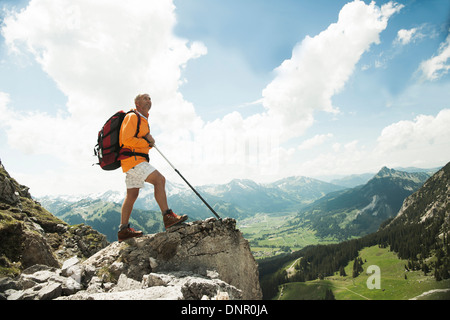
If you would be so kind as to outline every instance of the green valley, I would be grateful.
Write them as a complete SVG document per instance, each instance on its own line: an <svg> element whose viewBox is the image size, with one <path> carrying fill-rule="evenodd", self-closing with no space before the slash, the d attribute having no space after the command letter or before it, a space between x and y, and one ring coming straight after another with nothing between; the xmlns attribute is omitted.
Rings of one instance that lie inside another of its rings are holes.
<svg viewBox="0 0 450 320"><path fill-rule="evenodd" d="M294 300L298 299L379 300L436 299L450 299L450 293L450 166L450 162L425 182L421 188L405 199L397 215L383 222L377 231L361 237L326 245L312 245L291 253L259 260L260 281L265 299L277 299Z"/></svg>
<svg viewBox="0 0 450 320"><path fill-rule="evenodd" d="M362 266L363 270L357 277L353 278L352 272L354 261L349 262L345 268L345 275L341 276L339 272L335 272L333 276L326 277L322 280L317 280L302 282L293 282L282 284L279 288L279 294L273 299L282 300L324 300L330 289L335 300L404 300L416 298L421 299L450 299L450 279L440 281L436 281L430 272L426 276L422 270L407 270L408 261L398 258L396 253L390 251L386 248L381 248L378 246L372 246L361 250L358 257L364 262ZM378 266L380 269L380 288L369 289L367 282L372 283L370 278L374 273L367 273L368 266ZM424 292L431 292L428 294L421 296Z"/></svg>
<svg viewBox="0 0 450 320"><path fill-rule="evenodd" d="M289 223L296 217L297 213L282 213L276 214L270 213L257 213L252 217L238 220L238 227L246 238L250 243L252 251L256 259L273 256L278 254L287 253L303 248L309 245L323 243L333 243L337 241L332 238L321 238L316 235L316 231L306 227L294 227Z"/></svg>

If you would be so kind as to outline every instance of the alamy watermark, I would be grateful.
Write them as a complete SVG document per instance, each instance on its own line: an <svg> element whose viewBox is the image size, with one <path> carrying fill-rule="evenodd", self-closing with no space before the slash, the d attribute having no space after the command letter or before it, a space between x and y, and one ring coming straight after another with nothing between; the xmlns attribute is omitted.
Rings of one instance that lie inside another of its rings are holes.
<svg viewBox="0 0 450 320"><path fill-rule="evenodd" d="M381 289L381 270L379 266L375 265L370 265L367 269L367 274L370 274L366 282L367 288L371 290L374 289Z"/></svg>
<svg viewBox="0 0 450 320"><path fill-rule="evenodd" d="M222 168L222 170L233 170L235 176L245 175L251 171L256 174L262 175L277 173L280 169L280 133L278 129L274 128L267 128L264 130L249 130L228 128L227 130L211 130L210 135L203 132L193 133L189 135L185 135L182 140L177 142L176 149L181 156L177 160L178 164L189 164L202 165L203 167L212 166L216 166Z"/></svg>

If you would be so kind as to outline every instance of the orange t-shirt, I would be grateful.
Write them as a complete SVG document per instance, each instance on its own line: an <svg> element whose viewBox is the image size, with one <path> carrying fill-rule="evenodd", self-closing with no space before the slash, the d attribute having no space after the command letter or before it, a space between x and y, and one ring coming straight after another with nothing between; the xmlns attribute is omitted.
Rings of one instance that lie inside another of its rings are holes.
<svg viewBox="0 0 450 320"><path fill-rule="evenodd" d="M139 114L135 109L138 114L132 113L127 114L122 123L119 138L119 143L123 148L127 148L137 153L141 153L148 154L151 148L148 142L143 137L147 135L150 131L148 120L145 116ZM121 165L123 172L127 172L134 167L139 164L148 161L143 157L137 156L133 156L128 158L121 161ZM142 117L141 118L139 132L137 137L135 137L137 127L138 123L138 116Z"/></svg>

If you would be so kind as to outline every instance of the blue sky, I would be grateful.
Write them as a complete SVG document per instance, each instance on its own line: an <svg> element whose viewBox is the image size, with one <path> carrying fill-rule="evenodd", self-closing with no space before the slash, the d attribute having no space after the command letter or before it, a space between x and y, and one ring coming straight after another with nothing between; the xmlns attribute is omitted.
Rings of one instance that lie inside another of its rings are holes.
<svg viewBox="0 0 450 320"><path fill-rule="evenodd" d="M3 1L0 5L0 159L12 176L30 187L32 195L89 193L124 188L124 175L120 172L101 172L92 156L98 130L107 118L118 109L131 109L135 94L146 92L151 93L154 104L150 114L152 132L160 148L193 184L224 183L235 178L247 178L262 182L298 175L327 179L335 176L378 171L382 167L438 167L450 162L450 105L449 101L450 83L450 4L447 0L359 1L324 0L240 1L199 0L111 1L53 1L47 0ZM182 183L156 152L151 151L152 162L171 182Z"/></svg>

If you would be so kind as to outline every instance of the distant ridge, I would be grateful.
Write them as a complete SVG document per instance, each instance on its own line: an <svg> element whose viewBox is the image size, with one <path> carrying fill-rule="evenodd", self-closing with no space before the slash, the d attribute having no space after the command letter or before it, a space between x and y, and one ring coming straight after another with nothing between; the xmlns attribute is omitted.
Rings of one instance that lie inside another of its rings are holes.
<svg viewBox="0 0 450 320"><path fill-rule="evenodd" d="M420 188L430 175L424 172L410 173L384 167L365 184L354 188L330 193L300 211L296 220L290 222L291 225L297 225L311 228L317 231L317 235L323 237L333 237L339 240L344 240L352 237L365 235L376 231L384 221L395 216L402 205L404 199Z"/></svg>

